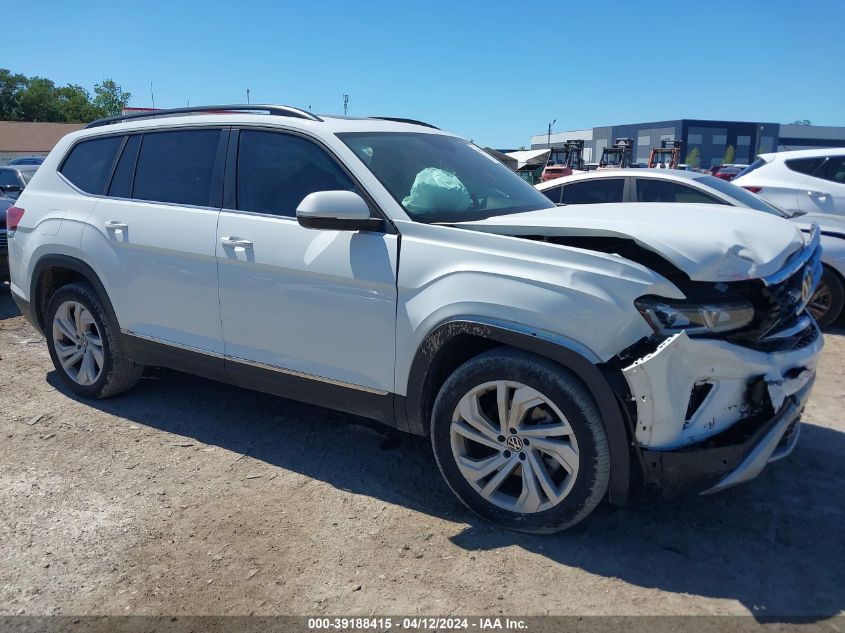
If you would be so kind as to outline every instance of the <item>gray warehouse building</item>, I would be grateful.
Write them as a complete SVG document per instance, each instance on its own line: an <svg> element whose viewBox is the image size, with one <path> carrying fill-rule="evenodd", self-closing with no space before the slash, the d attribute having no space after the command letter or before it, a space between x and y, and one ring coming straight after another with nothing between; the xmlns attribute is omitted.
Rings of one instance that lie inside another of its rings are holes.
<svg viewBox="0 0 845 633"><path fill-rule="evenodd" d="M728 145L735 149L735 163L749 163L760 153L826 147L845 147L845 127L802 125L790 125L762 122L717 121L687 119L597 127L586 129L531 136L531 149L543 149L561 147L566 140L582 138L585 142L584 158L586 162L599 162L603 149L613 144L615 138L631 138L634 143L633 158L635 162L647 162L651 148L660 146L662 140L674 140L679 139L683 142L681 154L682 162L693 148L698 148L700 155L700 167L709 167L722 164Z"/></svg>

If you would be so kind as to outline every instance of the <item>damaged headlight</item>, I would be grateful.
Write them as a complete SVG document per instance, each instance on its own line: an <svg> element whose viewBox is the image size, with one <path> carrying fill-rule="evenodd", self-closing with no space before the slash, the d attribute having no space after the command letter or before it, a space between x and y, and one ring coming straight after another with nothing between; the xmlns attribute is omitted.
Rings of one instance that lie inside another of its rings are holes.
<svg viewBox="0 0 845 633"><path fill-rule="evenodd" d="M740 329L749 325L754 319L754 309L750 303L741 301L728 303L697 303L672 301L656 297L641 297L635 301L636 308L658 334L670 335L685 330L689 335L724 333Z"/></svg>

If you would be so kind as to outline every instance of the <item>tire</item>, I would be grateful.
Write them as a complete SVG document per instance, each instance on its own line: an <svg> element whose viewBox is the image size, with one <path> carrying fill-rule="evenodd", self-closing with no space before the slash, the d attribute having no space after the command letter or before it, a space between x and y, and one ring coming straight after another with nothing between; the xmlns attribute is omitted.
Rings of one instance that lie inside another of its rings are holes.
<svg viewBox="0 0 845 633"><path fill-rule="evenodd" d="M430 433L434 455L442 475L453 492L464 505L489 522L509 530L531 533L552 533L571 527L589 515L607 493L610 474L609 446L598 407L583 383L570 371L549 360L516 350L497 348L474 358L459 367L444 383L434 403ZM499 422L501 409L508 416L514 407L520 412L503 427ZM513 419L519 419L517 426L512 428Z"/></svg>
<svg viewBox="0 0 845 633"><path fill-rule="evenodd" d="M134 363L126 356L122 343L118 324L106 309L93 287L84 281L61 286L53 295L48 303L45 315L45 336L52 361L58 373L66 385L76 393L87 398L106 398L129 390L139 381L143 373L143 367Z"/></svg>
<svg viewBox="0 0 845 633"><path fill-rule="evenodd" d="M821 280L813 296L808 304L808 309L816 320L820 328L826 328L834 323L841 316L845 300L845 287L842 280L836 272L825 266Z"/></svg>

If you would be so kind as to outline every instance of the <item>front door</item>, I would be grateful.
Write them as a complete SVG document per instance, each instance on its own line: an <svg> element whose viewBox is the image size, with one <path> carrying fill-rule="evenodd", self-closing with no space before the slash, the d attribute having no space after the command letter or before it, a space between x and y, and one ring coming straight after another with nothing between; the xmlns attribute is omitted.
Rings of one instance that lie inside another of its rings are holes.
<svg viewBox="0 0 845 633"><path fill-rule="evenodd" d="M259 130L242 130L230 140L237 145L236 159L233 145L230 149L230 174L227 178L226 206L221 213L217 233L220 302L227 368L234 377L245 366L292 375L298 378L374 392L393 392L398 235L380 233L305 229L296 222L295 211L302 199L311 192L330 190L359 190L349 175L323 147L299 135Z"/></svg>

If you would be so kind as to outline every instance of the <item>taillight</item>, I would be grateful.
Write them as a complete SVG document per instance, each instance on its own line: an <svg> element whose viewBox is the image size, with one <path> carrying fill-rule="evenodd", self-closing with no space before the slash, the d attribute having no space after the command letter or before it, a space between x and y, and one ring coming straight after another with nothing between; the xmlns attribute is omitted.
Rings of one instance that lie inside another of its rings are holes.
<svg viewBox="0 0 845 633"><path fill-rule="evenodd" d="M744 186L742 187L749 191L756 194L760 192L763 188L759 186Z"/></svg>
<svg viewBox="0 0 845 633"><path fill-rule="evenodd" d="M7 208L6 217L6 226L7 230L12 231L16 230L20 221L26 210L15 206Z"/></svg>

